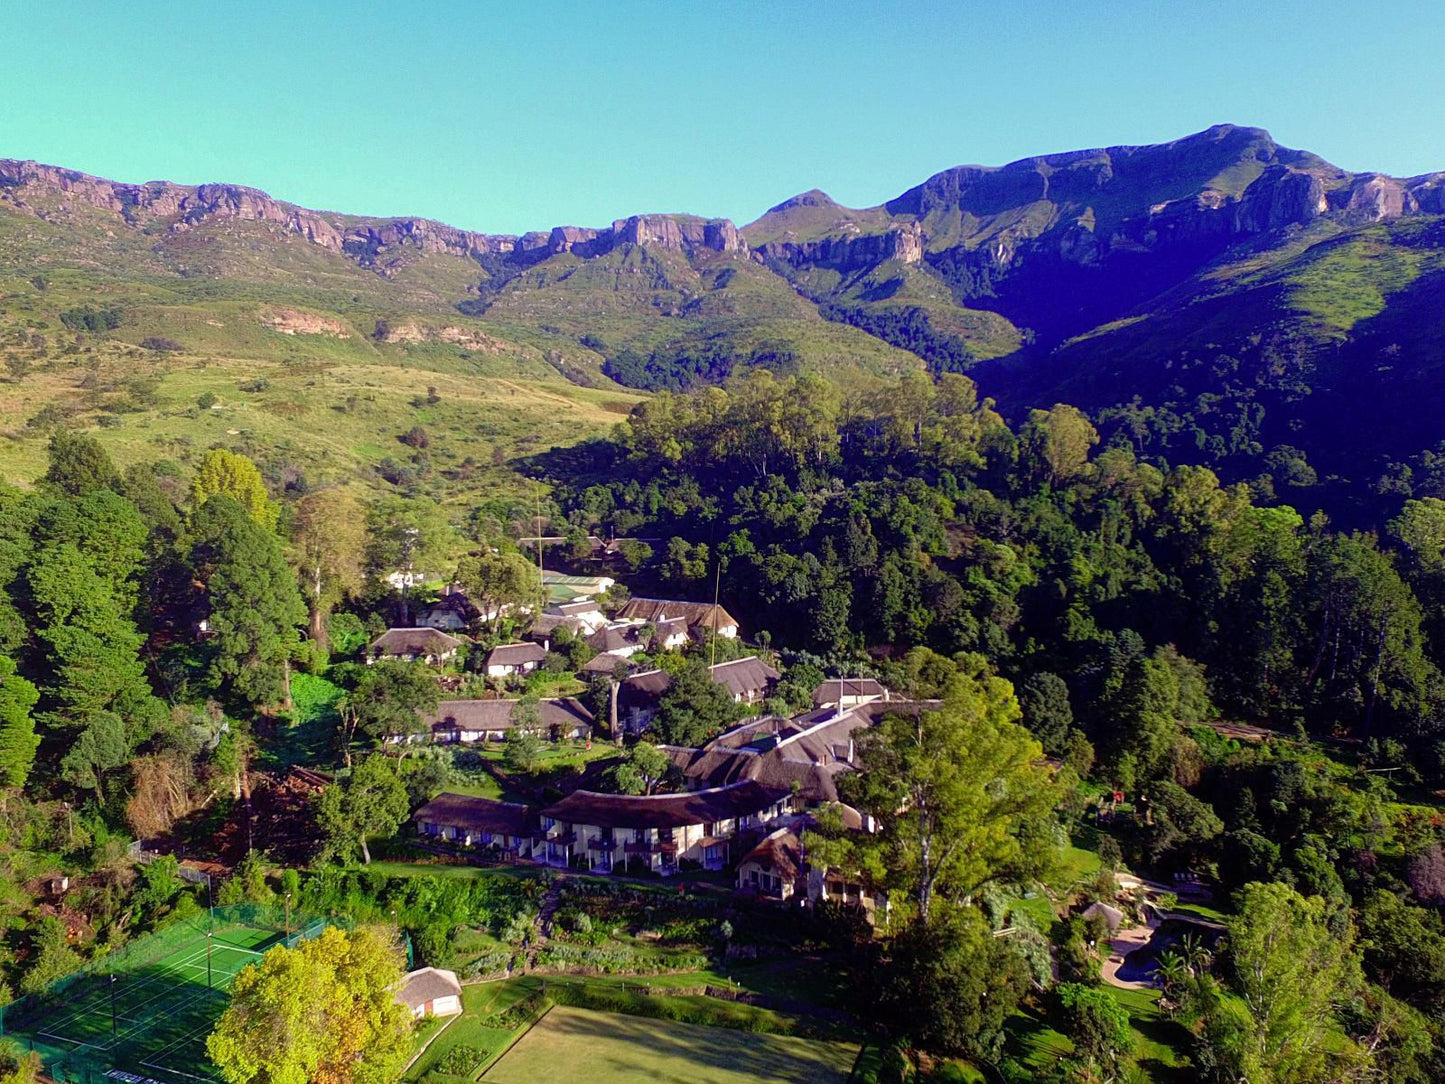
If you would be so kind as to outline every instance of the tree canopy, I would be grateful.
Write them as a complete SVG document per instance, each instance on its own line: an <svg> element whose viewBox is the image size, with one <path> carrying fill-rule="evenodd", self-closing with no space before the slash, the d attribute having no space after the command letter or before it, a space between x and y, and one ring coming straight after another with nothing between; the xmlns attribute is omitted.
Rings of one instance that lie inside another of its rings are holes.
<svg viewBox="0 0 1445 1084"><path fill-rule="evenodd" d="M205 1049L228 1084L387 1084L394 1080L410 1052L411 1015L395 998L395 988L402 975L403 956L394 938L373 927L362 927L349 934L329 925L317 938L301 941L295 948L277 947L236 975L229 989L230 1002L207 1040Z"/></svg>

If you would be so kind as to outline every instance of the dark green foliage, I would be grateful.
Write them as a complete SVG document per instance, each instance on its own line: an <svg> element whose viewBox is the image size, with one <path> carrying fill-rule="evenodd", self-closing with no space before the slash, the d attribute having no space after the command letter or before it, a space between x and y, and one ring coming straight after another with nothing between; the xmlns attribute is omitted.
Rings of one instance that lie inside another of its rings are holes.
<svg viewBox="0 0 1445 1084"><path fill-rule="evenodd" d="M255 706L277 704L288 697L289 664L300 643L299 629L307 615L295 578L284 559L278 538L251 518L240 504L228 497L218 496L208 499L194 517L191 562L203 580L210 609L210 675L218 687Z"/></svg>
<svg viewBox="0 0 1445 1084"><path fill-rule="evenodd" d="M1058 675L1042 671L1026 679L1020 689L1019 698L1024 723L1040 741L1046 751L1057 752L1062 749L1066 736L1073 722L1073 713L1070 705L1068 687Z"/></svg>
<svg viewBox="0 0 1445 1084"><path fill-rule="evenodd" d="M63 325L73 331L84 331L98 334L121 327L122 313L118 307L110 306L99 308L88 305L84 305L62 311L59 315Z"/></svg>
<svg viewBox="0 0 1445 1084"><path fill-rule="evenodd" d="M1023 963L991 932L979 913L970 909L929 924L914 923L887 943L871 986L876 993L879 1016L889 1033L933 1054L946 1057L977 1055L995 1057L1002 1040L1001 1027L1027 988L1028 978Z"/></svg>
<svg viewBox="0 0 1445 1084"><path fill-rule="evenodd" d="M346 861L359 851L366 863L370 862L369 838L375 836L387 837L395 832L409 812L407 792L394 766L385 756L373 755L359 762L346 779L324 789L317 802L318 821L327 836L326 853Z"/></svg>
<svg viewBox="0 0 1445 1084"><path fill-rule="evenodd" d="M71 543L50 546L37 555L27 575L37 626L36 637L48 647L50 659L45 681L41 682L43 718L49 726L86 730L99 717L105 720L92 738L96 750L111 748L116 731L125 736L123 753L152 732L164 711L149 688L139 653L143 640L127 614L126 608L84 555Z"/></svg>
<svg viewBox="0 0 1445 1084"><path fill-rule="evenodd" d="M1100 1072L1107 1078L1118 1072L1121 1062L1126 1062L1131 1052L1132 1042L1128 1014L1111 993L1102 987L1066 982L1057 989L1058 1010L1063 1032L1073 1042L1075 1058L1091 1071Z"/></svg>
<svg viewBox="0 0 1445 1084"><path fill-rule="evenodd" d="M826 318L855 326L891 344L914 353L926 361L932 373L964 373L978 360L962 338L935 330L927 310L919 307L900 309L872 309L829 302L819 304L819 312Z"/></svg>
<svg viewBox="0 0 1445 1084"><path fill-rule="evenodd" d="M424 731L423 715L435 709L439 698L438 685L425 664L392 660L379 660L371 665L342 668L350 671L350 684L339 706L349 734L358 733L376 741L394 735L407 737Z"/></svg>
<svg viewBox="0 0 1445 1084"><path fill-rule="evenodd" d="M0 784L12 787L23 787L30 773L39 743L31 713L40 696L35 686L17 673L14 661L4 656L0 656Z"/></svg>
<svg viewBox="0 0 1445 1084"><path fill-rule="evenodd" d="M79 497L98 489L113 488L119 483L119 475L109 456L95 438L88 435L61 430L52 435L49 445L49 467L41 482L64 496Z"/></svg>
<svg viewBox="0 0 1445 1084"><path fill-rule="evenodd" d="M656 717L652 725L660 743L699 747L711 736L725 729L739 718L739 709L725 688L713 680L705 663L693 660L675 674L669 687L660 698Z"/></svg>

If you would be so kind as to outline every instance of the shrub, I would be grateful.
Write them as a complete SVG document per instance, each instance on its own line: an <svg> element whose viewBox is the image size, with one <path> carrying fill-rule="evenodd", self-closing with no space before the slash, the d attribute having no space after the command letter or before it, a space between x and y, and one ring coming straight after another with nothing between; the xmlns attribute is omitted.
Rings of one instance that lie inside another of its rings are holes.
<svg viewBox="0 0 1445 1084"><path fill-rule="evenodd" d="M143 339L140 343L141 348L162 352L179 352L185 350L181 343L169 338L154 336Z"/></svg>
<svg viewBox="0 0 1445 1084"><path fill-rule="evenodd" d="M119 308L113 306L99 309L86 305L60 312L60 320L65 327L73 331L84 331L99 333L119 327L121 323L121 314Z"/></svg>
<svg viewBox="0 0 1445 1084"><path fill-rule="evenodd" d="M512 954L509 950L499 949L484 954L466 964L462 969L462 978L473 979L492 974L504 970L511 960Z"/></svg>
<svg viewBox="0 0 1445 1084"><path fill-rule="evenodd" d="M444 1073L455 1075L470 1075L485 1062L490 1052L484 1049L467 1045L458 1045L445 1052L436 1063L436 1069Z"/></svg>
<svg viewBox="0 0 1445 1084"><path fill-rule="evenodd" d="M218 398L212 393L208 391L201 394L196 401L198 407L202 410L210 410L215 404Z"/></svg>

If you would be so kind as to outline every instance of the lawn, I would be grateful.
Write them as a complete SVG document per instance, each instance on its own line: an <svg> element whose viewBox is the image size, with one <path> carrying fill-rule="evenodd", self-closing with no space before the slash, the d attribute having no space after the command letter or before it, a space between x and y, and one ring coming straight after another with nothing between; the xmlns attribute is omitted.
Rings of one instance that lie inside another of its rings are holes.
<svg viewBox="0 0 1445 1084"><path fill-rule="evenodd" d="M1187 1074L1188 1061L1181 1051L1188 1039L1188 1034L1182 1026L1164 1017L1157 1007L1160 992L1152 990L1126 990L1105 986L1107 990L1129 1014L1134 1046L1133 1052L1147 1080L1160 1084L1177 1084L1190 1078ZM1007 1021L1008 1053L1026 1068L1041 1074L1059 1057L1073 1049L1069 1039L1054 1029L1043 1015L1022 1009Z"/></svg>
<svg viewBox="0 0 1445 1084"><path fill-rule="evenodd" d="M556 1006L481 1078L499 1084L534 1084L538 1081L586 1081L590 1084L641 1081L686 1082L690 1084L731 1084L749 1081L777 1081L792 1084L830 1084L847 1080L858 1049L853 1045L752 1033Z"/></svg>
<svg viewBox="0 0 1445 1084"><path fill-rule="evenodd" d="M468 985L463 988L463 1015L452 1020L411 1067L403 1079L410 1081L418 1080L433 1070L451 1050L466 1046L489 1057L500 1054L522 1029L514 1031L484 1026L482 1022L492 1014L506 1009L536 989L539 984L536 980L523 979L510 982Z"/></svg>

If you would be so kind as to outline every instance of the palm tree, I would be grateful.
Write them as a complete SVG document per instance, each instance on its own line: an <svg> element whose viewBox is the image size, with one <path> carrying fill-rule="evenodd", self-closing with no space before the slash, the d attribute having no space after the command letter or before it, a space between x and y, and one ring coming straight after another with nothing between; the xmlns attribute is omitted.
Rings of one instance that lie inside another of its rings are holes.
<svg viewBox="0 0 1445 1084"><path fill-rule="evenodd" d="M1212 960L1212 952L1204 946L1202 939L1196 934L1186 934L1182 939L1182 953L1191 975L1196 977L1202 974L1208 967Z"/></svg>
<svg viewBox="0 0 1445 1084"><path fill-rule="evenodd" d="M1172 950L1161 955L1156 962L1155 974L1167 994L1183 983L1186 978L1190 977L1190 968L1183 955Z"/></svg>

